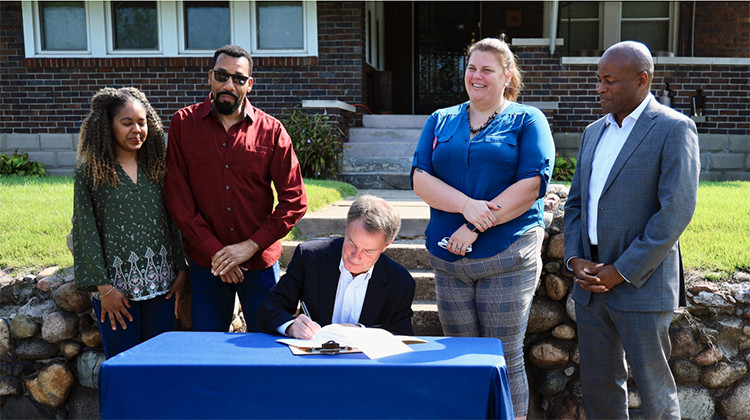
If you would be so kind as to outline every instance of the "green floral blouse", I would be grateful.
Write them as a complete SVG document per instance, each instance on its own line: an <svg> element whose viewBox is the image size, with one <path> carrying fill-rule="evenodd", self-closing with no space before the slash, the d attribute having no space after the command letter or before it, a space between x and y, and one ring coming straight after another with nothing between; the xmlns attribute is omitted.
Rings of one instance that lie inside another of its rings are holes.
<svg viewBox="0 0 750 420"><path fill-rule="evenodd" d="M121 182L116 188L104 184L95 189L91 180L80 167L75 172L73 232L75 279L78 289L96 291L96 286L112 284L130 300L145 300L167 293L176 277L176 272L187 268L181 234L165 210L162 188L151 180L139 165L136 185L118 164L117 172Z"/></svg>

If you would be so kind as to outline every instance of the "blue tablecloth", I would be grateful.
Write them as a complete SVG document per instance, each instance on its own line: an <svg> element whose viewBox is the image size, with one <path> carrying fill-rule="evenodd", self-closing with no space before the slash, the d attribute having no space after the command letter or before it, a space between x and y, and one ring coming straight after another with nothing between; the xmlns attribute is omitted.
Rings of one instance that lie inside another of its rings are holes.
<svg viewBox="0 0 750 420"><path fill-rule="evenodd" d="M433 418L513 418L513 413L502 341L490 338L424 337L429 343L411 345L413 352L372 360L360 353L355 354L294 356L286 345L274 341L280 337L257 333L169 332L156 337L102 363L99 385L101 418Z"/></svg>

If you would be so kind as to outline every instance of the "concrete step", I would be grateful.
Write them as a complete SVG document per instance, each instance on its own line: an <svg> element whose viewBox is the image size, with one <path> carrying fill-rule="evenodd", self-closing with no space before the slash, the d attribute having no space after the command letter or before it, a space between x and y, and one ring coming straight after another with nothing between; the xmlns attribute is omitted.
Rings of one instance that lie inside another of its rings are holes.
<svg viewBox="0 0 750 420"><path fill-rule="evenodd" d="M336 174L337 180L349 183L359 189L388 189L411 190L411 185L408 171L391 172L387 171L376 172L354 171L344 171Z"/></svg>
<svg viewBox="0 0 750 420"><path fill-rule="evenodd" d="M422 302L415 301L412 306L414 313L412 320L414 335L421 336L444 336L440 322L436 303Z"/></svg>
<svg viewBox="0 0 750 420"><path fill-rule="evenodd" d="M385 254L406 268L411 271L418 270L431 270L428 253L425 247L423 239L404 243L397 241L392 244L386 249ZM281 267L286 267L291 259L299 241L286 241L282 243L282 254L279 261Z"/></svg>
<svg viewBox="0 0 750 420"><path fill-rule="evenodd" d="M408 158L410 163L416 149L417 141L380 141L377 139L370 139L372 140L344 143L343 155L345 158L374 157L384 158L389 157L395 157L399 158L404 157Z"/></svg>
<svg viewBox="0 0 750 420"><path fill-rule="evenodd" d="M377 173L389 173L407 175L410 173L413 159L413 151L411 155L387 156L379 156L376 152L372 155L356 156L347 155L345 150L341 160L341 172L348 172Z"/></svg>
<svg viewBox="0 0 750 420"><path fill-rule="evenodd" d="M387 190L365 189L360 193L368 193L385 199L394 207L401 217L401 229L397 239L410 239L423 237L429 218L429 207L415 194L410 190ZM323 209L306 214L296 225L301 235L308 238L337 236L342 236L346 228L346 215L351 204L356 197L349 197Z"/></svg>
<svg viewBox="0 0 750 420"><path fill-rule="evenodd" d="M352 127L349 131L349 144L354 144L362 142L370 142L374 141L382 143L405 142L416 144L422 132L422 128L380 128L358 127Z"/></svg>
<svg viewBox="0 0 750 420"><path fill-rule="evenodd" d="M421 130L429 117L428 115L363 115L363 126L370 128L416 128Z"/></svg>

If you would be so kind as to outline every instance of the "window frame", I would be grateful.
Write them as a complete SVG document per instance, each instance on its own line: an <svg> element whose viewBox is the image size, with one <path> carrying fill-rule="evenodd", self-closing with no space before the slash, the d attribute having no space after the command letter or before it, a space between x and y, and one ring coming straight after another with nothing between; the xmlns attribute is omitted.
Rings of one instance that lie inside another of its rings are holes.
<svg viewBox="0 0 750 420"><path fill-rule="evenodd" d="M27 47L31 44L35 51L42 51L54 57L74 55L91 53L91 41L90 22L91 16L89 2L83 0L84 10L84 17L86 40L86 48L79 50L42 50L42 22L39 4L41 1L35 1L34 6L31 11L33 15L33 25L32 29L33 35L33 43L29 43L27 38L25 39ZM26 23L24 18L24 35L26 35ZM26 6L27 2L22 4Z"/></svg>
<svg viewBox="0 0 750 420"><path fill-rule="evenodd" d="M621 26L624 21L631 22L663 21L668 20L669 24L668 30L669 34L668 47L668 52L675 54L678 46L679 10L679 1L669 0L668 3L669 16L666 18L622 18L622 7L623 1L599 1L598 29L599 31L599 49L603 50L607 47L621 41ZM573 19L570 21L591 21L594 19L588 18L586 19ZM563 19L558 13L558 27Z"/></svg>
<svg viewBox="0 0 750 420"><path fill-rule="evenodd" d="M21 1L25 51L26 58L113 58L136 57L204 57L213 53L213 50L185 50L184 27L184 5L182 0L157 0L158 38L159 48L155 50L114 50L114 34L111 17L112 7L110 0L99 0L85 1L87 50L43 50L41 43L41 22L39 14L39 0ZM317 1L303 0L303 49L258 49L257 28L255 21L256 1L252 1L230 1L230 42L244 47L255 57L313 57L318 55ZM92 36L92 34L103 34L106 36Z"/></svg>

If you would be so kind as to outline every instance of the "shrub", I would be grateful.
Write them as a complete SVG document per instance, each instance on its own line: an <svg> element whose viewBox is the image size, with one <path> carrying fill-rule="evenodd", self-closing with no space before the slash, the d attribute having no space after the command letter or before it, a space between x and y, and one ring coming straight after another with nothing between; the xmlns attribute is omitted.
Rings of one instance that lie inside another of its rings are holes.
<svg viewBox="0 0 750 420"><path fill-rule="evenodd" d="M20 154L16 152L11 156L4 154L5 153L0 154L0 175L15 175L46 176L47 172L43 167L44 165L38 162L29 159L28 153Z"/></svg>
<svg viewBox="0 0 750 420"><path fill-rule="evenodd" d="M555 165L552 176L554 180L571 182L573 178L577 163L576 157L562 157L558 156L555 161Z"/></svg>
<svg viewBox="0 0 750 420"><path fill-rule="evenodd" d="M337 127L331 124L327 115L317 114L307 114L298 107L284 109L281 119L292 140L295 152L300 162L302 176L307 178L324 179L331 179L337 173L339 157L343 148L342 142L343 132Z"/></svg>

